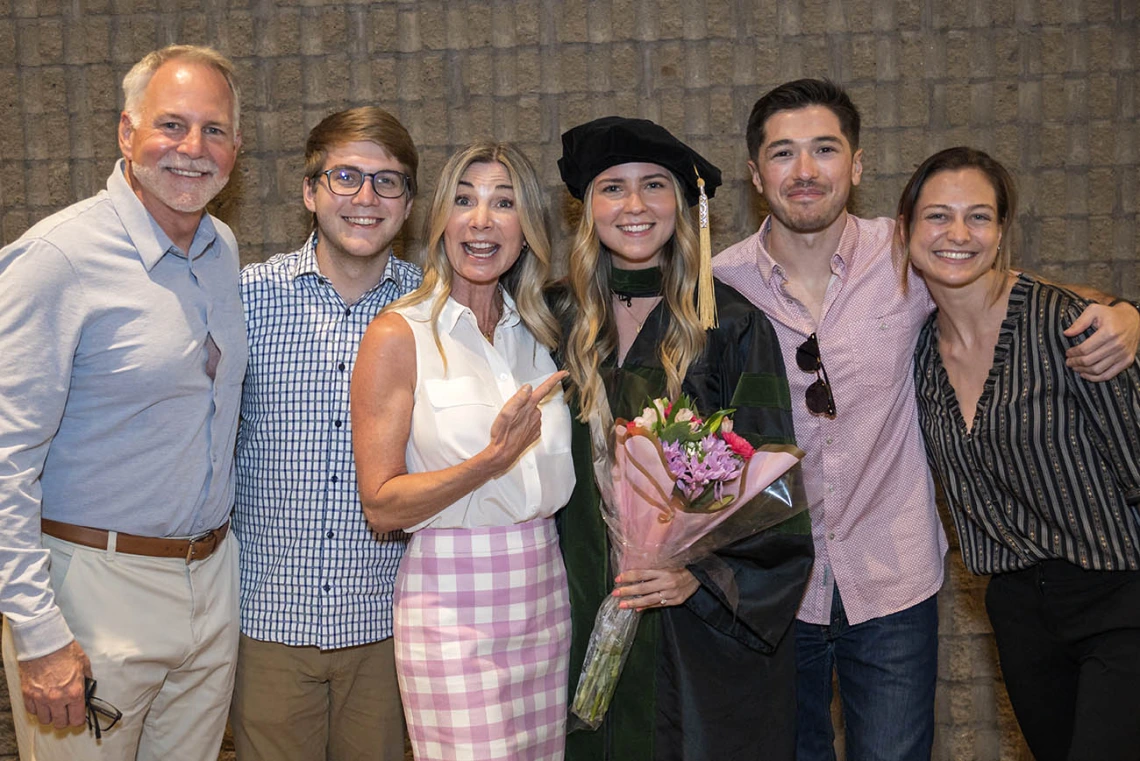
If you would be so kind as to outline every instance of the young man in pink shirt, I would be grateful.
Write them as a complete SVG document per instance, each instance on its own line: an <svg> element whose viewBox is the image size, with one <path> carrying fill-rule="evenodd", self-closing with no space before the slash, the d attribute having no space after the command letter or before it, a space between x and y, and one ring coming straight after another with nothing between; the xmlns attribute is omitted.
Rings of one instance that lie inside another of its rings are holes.
<svg viewBox="0 0 1140 761"><path fill-rule="evenodd" d="M894 219L860 219L845 211L851 189L861 181L863 155L859 145L860 114L844 91L828 81L800 80L776 87L754 105L747 131L752 181L772 211L757 233L714 258L714 273L766 312L777 330L788 371L798 444L804 449L803 475L811 513L816 560L796 623L797 670L797 760L835 759L830 709L833 670L838 671L845 722L848 760L929 760L933 741L938 616L935 596L943 581L943 557L948 545L935 508L935 497L917 417L911 361L919 331L934 305L918 280L904 294L890 256ZM1101 330L1070 353L1070 365L1093 381L1114 375L1133 361L1140 332L1140 314L1129 305L1090 307L1070 332L1081 333L1097 320Z"/></svg>

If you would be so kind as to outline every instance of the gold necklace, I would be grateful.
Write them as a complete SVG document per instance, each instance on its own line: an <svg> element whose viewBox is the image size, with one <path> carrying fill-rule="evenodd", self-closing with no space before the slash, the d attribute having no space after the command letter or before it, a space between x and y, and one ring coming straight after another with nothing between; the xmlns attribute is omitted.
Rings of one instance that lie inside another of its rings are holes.
<svg viewBox="0 0 1140 761"><path fill-rule="evenodd" d="M479 328L481 334L489 343L494 344L494 335L499 321L501 320L503 308L502 294L501 289L496 289L496 295L495 300L497 315L491 322L492 327L489 331L485 331L481 328Z"/></svg>
<svg viewBox="0 0 1140 761"><path fill-rule="evenodd" d="M633 304L633 297L620 294L615 294L618 301L626 310L629 315L637 325L637 332L640 333L643 327L645 322L656 307L661 298L652 298L646 299L644 306L648 307L643 314L639 315L638 310L635 310ZM641 306L640 299L639 306Z"/></svg>

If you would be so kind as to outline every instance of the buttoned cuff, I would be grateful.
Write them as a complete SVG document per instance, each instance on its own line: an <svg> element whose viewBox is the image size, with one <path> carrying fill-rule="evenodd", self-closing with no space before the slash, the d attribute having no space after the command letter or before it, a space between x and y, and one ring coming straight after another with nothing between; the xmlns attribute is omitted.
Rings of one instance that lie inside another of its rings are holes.
<svg viewBox="0 0 1140 761"><path fill-rule="evenodd" d="M66 646L75 639L59 607L53 607L50 611L39 617L17 624L9 618L7 622L12 634L17 660L25 661L48 655Z"/></svg>

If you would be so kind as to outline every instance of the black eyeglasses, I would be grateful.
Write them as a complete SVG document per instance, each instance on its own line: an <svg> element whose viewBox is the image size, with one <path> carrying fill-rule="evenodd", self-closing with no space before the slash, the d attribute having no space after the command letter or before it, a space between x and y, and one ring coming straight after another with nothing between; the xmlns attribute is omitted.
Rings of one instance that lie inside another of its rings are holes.
<svg viewBox="0 0 1140 761"><path fill-rule="evenodd" d="M85 678L85 695L86 717L88 729L93 731L96 739L102 739L102 733L111 729L122 717L122 712L111 704L94 695L97 683L93 678Z"/></svg>
<svg viewBox="0 0 1140 761"><path fill-rule="evenodd" d="M812 333L796 350L796 361L800 369L805 372L814 372L818 379L807 388L805 396L807 409L814 415L825 415L831 418L836 417L836 411L834 399L826 371L822 362L816 333Z"/></svg>
<svg viewBox="0 0 1140 761"><path fill-rule="evenodd" d="M410 186L410 177L400 172L389 170L383 170L372 173L366 173L352 167L337 167L323 172L331 193L342 196L354 196L362 187L366 180L370 180L374 191L380 197L392 199L402 197Z"/></svg>

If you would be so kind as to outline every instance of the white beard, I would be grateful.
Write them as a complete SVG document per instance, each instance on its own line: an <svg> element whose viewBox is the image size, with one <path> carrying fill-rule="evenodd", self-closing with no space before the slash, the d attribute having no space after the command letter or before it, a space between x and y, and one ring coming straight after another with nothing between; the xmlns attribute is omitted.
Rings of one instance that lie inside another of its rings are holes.
<svg viewBox="0 0 1140 761"><path fill-rule="evenodd" d="M164 157L154 166L132 163L131 168L132 174L144 188L172 209L189 213L201 211L224 187L230 177L217 175L217 166L212 161L204 160L180 162ZM203 171L212 173L210 180L202 181L192 189L180 188L180 179L165 169L176 168L195 171Z"/></svg>

